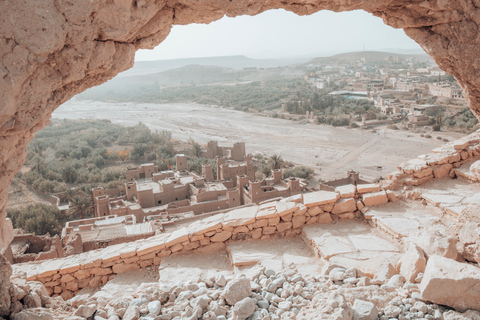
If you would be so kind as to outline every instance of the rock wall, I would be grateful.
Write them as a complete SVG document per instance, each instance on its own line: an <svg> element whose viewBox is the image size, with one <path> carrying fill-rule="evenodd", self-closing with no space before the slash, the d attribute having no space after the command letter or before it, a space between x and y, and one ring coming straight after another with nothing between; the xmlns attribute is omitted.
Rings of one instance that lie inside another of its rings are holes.
<svg viewBox="0 0 480 320"><path fill-rule="evenodd" d="M365 210L364 202L373 205L389 202L387 192L380 190L380 186L374 184L345 187L335 192L321 191L295 196L277 201L235 209L223 214L218 214L195 222L188 226L143 240L113 246L68 257L49 260L39 263L32 262L12 265L15 273L26 272L28 281L41 281L52 296L60 295L65 299L71 299L80 289L88 287L94 288L105 283L117 274L132 270L158 265L164 257L176 253L196 250L201 253L206 251L224 249L226 242L250 239L269 239L273 236L294 236L301 233L303 226L318 223L331 223L332 221L352 219L361 214L357 210Z"/></svg>
<svg viewBox="0 0 480 320"><path fill-rule="evenodd" d="M136 49L153 48L166 38L173 24L208 23L224 16L254 15L269 9L283 8L301 15L307 15L323 9L342 11L361 9L383 18L385 23L396 28L402 28L428 52L442 68L457 78L474 113L480 117L480 79L476 76L480 68L480 60L476 58L480 48L478 28L480 17L478 0L438 1L358 0L291 1L269 0L228 1L224 0L167 0L148 1L144 0L109 0L87 1L51 0L38 1L18 0L5 0L0 3L0 59L0 149L0 248L10 241L5 223L7 194L7 188L14 174L19 171L26 155L26 147L36 132L47 124L54 109L77 93L104 82L132 66Z"/></svg>

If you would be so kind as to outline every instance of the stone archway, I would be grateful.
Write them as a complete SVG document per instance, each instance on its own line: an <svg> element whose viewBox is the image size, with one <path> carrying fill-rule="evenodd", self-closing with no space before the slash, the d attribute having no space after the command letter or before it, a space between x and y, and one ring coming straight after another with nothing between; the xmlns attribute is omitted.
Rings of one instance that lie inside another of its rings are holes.
<svg viewBox="0 0 480 320"><path fill-rule="evenodd" d="M10 227L5 223L7 195L7 187L14 175L21 167L26 156L26 147L36 132L48 124L51 113L61 104L76 94L110 79L120 72L133 66L135 51L142 48L153 48L165 39L173 24L208 23L224 16L254 15L270 9L284 8L300 15L307 15L325 9L339 11L362 9L382 18L387 25L405 30L406 34L419 43L441 68L456 77L463 89L470 107L476 116L480 118L480 79L476 76L480 68L480 35L478 28L480 21L480 0L434 1L364 0L302 0L298 1L262 0L101 0L97 1L45 0L32 2L27 0L5 0L0 5L0 76L0 215L0 248L4 247L11 239Z"/></svg>

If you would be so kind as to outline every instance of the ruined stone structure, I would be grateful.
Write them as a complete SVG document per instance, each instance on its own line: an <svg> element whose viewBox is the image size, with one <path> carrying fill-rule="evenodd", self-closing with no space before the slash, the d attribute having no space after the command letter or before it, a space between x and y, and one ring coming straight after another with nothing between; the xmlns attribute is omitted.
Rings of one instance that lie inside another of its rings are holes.
<svg viewBox="0 0 480 320"><path fill-rule="evenodd" d="M281 170L272 170L272 177L259 181L255 181L255 172L251 157L242 156L243 162L228 161L224 158L217 157L217 179L213 180L213 173L211 165L203 165L201 176L188 171L186 155L180 154L176 156L176 170L158 172L158 168L151 164L144 164L139 167L130 168L126 170L127 182L124 189L105 190L101 187L92 189L94 204L95 217L118 216L134 215L138 221L142 221L148 216L192 213L198 214L231 208L246 204L252 204L279 197L286 197L306 191L307 183L303 180L292 178L283 181L283 175Z"/></svg>
<svg viewBox="0 0 480 320"><path fill-rule="evenodd" d="M396 28L403 28L408 36L417 41L442 69L455 76L462 88L467 101L475 114L480 116L480 80L477 76L480 66L477 57L480 47L477 30L480 19L478 3L468 0L427 2L403 1L362 1L286 2L274 1L266 2L196 1L178 2L117 1L111 2L79 2L51 1L19 4L16 0L3 1L0 16L2 27L0 33L1 45L0 120L1 152L0 203L0 248L12 240L11 224L5 221L5 210L8 185L26 157L26 148L34 133L48 124L49 118L54 109L74 95L88 88L102 83L133 65L135 50L142 48L153 48L166 38L173 24L206 23L219 19L225 15L234 16L245 14L254 15L269 9L283 8L305 16L323 9L338 11L362 9L382 18L385 23Z"/></svg>
<svg viewBox="0 0 480 320"><path fill-rule="evenodd" d="M237 161L244 161L246 153L245 152L245 142L237 142L231 147L219 147L217 141L209 141L207 144L206 157L213 159L217 157L225 158L225 159Z"/></svg>

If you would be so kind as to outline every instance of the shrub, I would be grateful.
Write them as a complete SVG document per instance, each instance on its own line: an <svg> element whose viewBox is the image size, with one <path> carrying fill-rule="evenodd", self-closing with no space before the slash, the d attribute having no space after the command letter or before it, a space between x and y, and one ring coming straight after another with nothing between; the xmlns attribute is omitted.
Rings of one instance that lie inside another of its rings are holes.
<svg viewBox="0 0 480 320"><path fill-rule="evenodd" d="M301 178L305 179L309 178L312 173L313 175L313 169L303 166L298 166L292 169L286 169L283 173L284 180L285 179L291 177Z"/></svg>
<svg viewBox="0 0 480 320"><path fill-rule="evenodd" d="M7 209L7 215L12 221L15 228L23 228L24 231L28 233L34 233L38 235L43 235L47 233L51 235L55 235L61 232L65 219L61 214L57 207L52 205L40 203L36 203L25 207Z"/></svg>

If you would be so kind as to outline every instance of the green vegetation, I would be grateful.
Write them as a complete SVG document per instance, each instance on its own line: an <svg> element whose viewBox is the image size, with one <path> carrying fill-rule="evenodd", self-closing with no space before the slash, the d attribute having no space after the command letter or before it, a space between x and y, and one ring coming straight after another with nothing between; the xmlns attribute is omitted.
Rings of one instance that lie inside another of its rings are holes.
<svg viewBox="0 0 480 320"><path fill-rule="evenodd" d="M300 178L307 179L314 173L313 169L303 166L297 166L293 168L289 168L285 170L284 169L283 175L284 179L291 177L295 177Z"/></svg>
<svg viewBox="0 0 480 320"><path fill-rule="evenodd" d="M47 233L51 235L55 235L60 233L63 225L66 220L62 215L56 206L39 203L19 208L13 208L7 209L7 215L12 221L14 228L23 228L24 232L29 233L34 233L38 235L43 235Z"/></svg>
<svg viewBox="0 0 480 320"><path fill-rule="evenodd" d="M173 156L167 145L171 138L171 133L167 131L153 132L146 126L140 123L132 127L123 127L106 120L86 121L62 120L52 120L52 124L38 132L28 147L28 152L25 164L27 168L26 172L17 174L17 178L21 179L38 192L45 194L60 192L75 187L98 185L108 188L116 188L125 182L123 170L114 168L116 164L143 159L145 153L152 154L155 159L157 153L165 158Z"/></svg>

